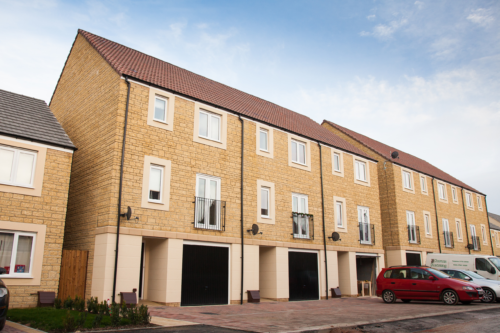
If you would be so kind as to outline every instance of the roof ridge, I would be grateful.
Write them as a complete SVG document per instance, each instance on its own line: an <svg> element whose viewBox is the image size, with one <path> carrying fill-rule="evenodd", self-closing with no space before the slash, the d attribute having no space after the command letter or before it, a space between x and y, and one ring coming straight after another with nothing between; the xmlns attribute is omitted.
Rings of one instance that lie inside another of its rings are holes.
<svg viewBox="0 0 500 333"><path fill-rule="evenodd" d="M296 111L287 108L279 105L273 102L243 91L234 87L228 85L214 80L207 77L171 63L171 62L166 61L154 56L150 55L138 50L119 43L92 33L82 29L78 29L78 33L79 31L92 46L94 44L83 34L85 33L105 40L129 49L142 54L146 56L168 64L172 66L188 72L199 77L224 86L237 91L253 97L259 99L268 103L287 110L296 114L307 118L314 121L312 118ZM121 72L116 68L110 63L110 64L117 72Z"/></svg>

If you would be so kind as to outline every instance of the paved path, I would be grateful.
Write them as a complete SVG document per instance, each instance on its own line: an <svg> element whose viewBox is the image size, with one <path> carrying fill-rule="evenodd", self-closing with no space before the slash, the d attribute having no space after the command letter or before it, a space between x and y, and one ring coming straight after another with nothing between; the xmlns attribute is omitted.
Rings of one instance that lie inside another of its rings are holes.
<svg viewBox="0 0 500 333"><path fill-rule="evenodd" d="M468 305L447 306L437 302L414 302L406 304L399 301L393 304L386 304L379 298L343 298L324 301L281 302L250 303L242 305L209 306L197 307L150 307L151 316L174 319L202 324L256 332L298 332L306 330L312 331L338 327L344 327L391 321L403 320L462 312L489 309L500 309L500 304L489 304L475 303Z"/></svg>

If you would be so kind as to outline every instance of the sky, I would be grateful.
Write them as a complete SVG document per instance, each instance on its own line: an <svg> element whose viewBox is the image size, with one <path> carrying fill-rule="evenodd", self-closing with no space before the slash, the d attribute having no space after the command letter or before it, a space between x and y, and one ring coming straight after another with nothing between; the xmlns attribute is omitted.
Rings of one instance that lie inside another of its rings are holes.
<svg viewBox="0 0 500 333"><path fill-rule="evenodd" d="M79 28L109 39L308 116L319 123L327 119L425 160L487 195L489 212L500 213L500 1L429 0L395 1L386 0L267 1L76 1L40 0L0 1L0 88L49 101Z"/></svg>

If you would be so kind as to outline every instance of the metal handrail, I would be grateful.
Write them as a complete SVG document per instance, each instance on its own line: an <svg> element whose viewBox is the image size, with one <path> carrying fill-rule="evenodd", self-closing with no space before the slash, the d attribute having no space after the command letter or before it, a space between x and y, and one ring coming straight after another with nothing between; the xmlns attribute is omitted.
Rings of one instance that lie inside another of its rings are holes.
<svg viewBox="0 0 500 333"><path fill-rule="evenodd" d="M473 248L472 249L476 251L481 251L481 247L480 238L479 236L471 236Z"/></svg>
<svg viewBox="0 0 500 333"><path fill-rule="evenodd" d="M194 206L195 211L194 214L194 227L198 229L214 230L219 231L225 231L226 201L217 200L201 197L195 197Z"/></svg>
<svg viewBox="0 0 500 333"><path fill-rule="evenodd" d="M448 231L444 231L443 233L444 237L445 247L450 248L454 248L454 243L453 232Z"/></svg>
<svg viewBox="0 0 500 333"><path fill-rule="evenodd" d="M375 245L375 226L369 223L361 222L359 222L359 240L360 244L365 245Z"/></svg>
<svg viewBox="0 0 500 333"><path fill-rule="evenodd" d="M419 226L411 225L409 225L407 226L408 230L408 237L409 243L414 244L421 244L421 240Z"/></svg>
<svg viewBox="0 0 500 333"><path fill-rule="evenodd" d="M314 219L313 215L309 214L302 213L292 212L292 227L293 233L291 234L293 238L300 239L314 239Z"/></svg>

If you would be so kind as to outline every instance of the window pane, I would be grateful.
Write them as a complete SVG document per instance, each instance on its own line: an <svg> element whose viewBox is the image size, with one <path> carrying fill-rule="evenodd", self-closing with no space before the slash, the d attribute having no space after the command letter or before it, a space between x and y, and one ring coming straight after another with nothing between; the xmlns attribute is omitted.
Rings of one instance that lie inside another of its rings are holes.
<svg viewBox="0 0 500 333"><path fill-rule="evenodd" d="M365 163L359 162L359 179L363 181L367 180L366 179L365 167Z"/></svg>
<svg viewBox="0 0 500 333"><path fill-rule="evenodd" d="M12 166L13 164L14 156L14 152L12 151L7 150L3 149L0 149L0 181L11 181Z"/></svg>
<svg viewBox="0 0 500 333"><path fill-rule="evenodd" d="M339 226L343 226L343 218L342 213L343 215L342 208L342 204L341 202L337 202L336 205L337 214L336 215L337 221L337 225Z"/></svg>
<svg viewBox="0 0 500 333"><path fill-rule="evenodd" d="M269 192L267 189L263 188L261 190L261 214L265 216L268 216L269 214Z"/></svg>
<svg viewBox="0 0 500 333"><path fill-rule="evenodd" d="M340 156L338 154L334 154L334 170L339 171L340 171Z"/></svg>
<svg viewBox="0 0 500 333"><path fill-rule="evenodd" d="M267 131L262 131L261 129L260 134L260 149L263 150L268 150L268 135Z"/></svg>
<svg viewBox="0 0 500 333"><path fill-rule="evenodd" d="M149 199L156 200L160 200L161 185L162 173L162 169L155 167L151 167L150 172L150 190Z"/></svg>
<svg viewBox="0 0 500 333"><path fill-rule="evenodd" d="M204 113L200 113L199 116L200 116L199 121L199 135L204 137L208 137L208 115Z"/></svg>
<svg viewBox="0 0 500 333"><path fill-rule="evenodd" d="M218 189L217 190L218 185L217 181L213 180L210 180L210 199L216 200L217 199L217 195Z"/></svg>
<svg viewBox="0 0 500 333"><path fill-rule="evenodd" d="M301 144L297 145L299 146L299 161L300 163L305 164L305 145Z"/></svg>
<svg viewBox="0 0 500 333"><path fill-rule="evenodd" d="M297 143L293 141L292 142L292 161L296 162L298 161L297 156Z"/></svg>
<svg viewBox="0 0 500 333"><path fill-rule="evenodd" d="M421 269L411 269L411 279L417 279L424 280L428 280L431 275L430 273L425 270Z"/></svg>
<svg viewBox="0 0 500 333"><path fill-rule="evenodd" d="M0 267L2 267L6 269L8 274L10 273L10 269L12 253L13 244L14 238L14 234L6 233L0 233Z"/></svg>
<svg viewBox="0 0 500 333"><path fill-rule="evenodd" d="M20 153L19 155L18 166L17 170L16 183L29 185L32 181L32 174L33 170L34 154Z"/></svg>
<svg viewBox="0 0 500 333"><path fill-rule="evenodd" d="M211 116L211 119L210 138L218 141L220 138L220 118L216 116Z"/></svg>
<svg viewBox="0 0 500 333"><path fill-rule="evenodd" d="M300 200L300 204L299 211L301 213L306 213L306 200L305 198L301 198Z"/></svg>
<svg viewBox="0 0 500 333"><path fill-rule="evenodd" d="M206 183L205 179L201 178L198 178L198 197L203 198L205 197L205 183Z"/></svg>
<svg viewBox="0 0 500 333"><path fill-rule="evenodd" d="M18 240L18 244L16 258L15 269L15 273L30 273L30 265L31 257L33 242L33 236L19 236Z"/></svg>
<svg viewBox="0 0 500 333"><path fill-rule="evenodd" d="M295 196L293 196L292 201L293 201L292 206L293 206L292 208L293 212L298 212L298 198Z"/></svg>
<svg viewBox="0 0 500 333"><path fill-rule="evenodd" d="M155 101L155 108L154 119L160 120L162 121L166 121L166 116L165 118L166 112L166 101L162 99L156 98Z"/></svg>

